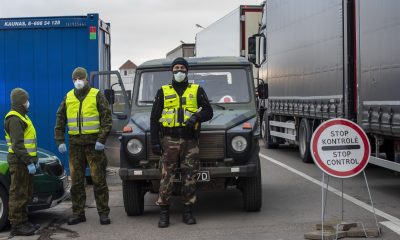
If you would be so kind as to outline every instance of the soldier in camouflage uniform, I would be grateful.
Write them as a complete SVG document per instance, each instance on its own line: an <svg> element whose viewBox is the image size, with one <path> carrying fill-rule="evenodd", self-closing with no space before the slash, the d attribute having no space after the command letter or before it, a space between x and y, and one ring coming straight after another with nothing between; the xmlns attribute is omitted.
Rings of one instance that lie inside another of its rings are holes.
<svg viewBox="0 0 400 240"><path fill-rule="evenodd" d="M107 159L104 150L105 143L112 126L112 119L108 101L105 97L99 90L90 87L87 80L87 72L84 68L78 67L72 72L72 77L75 88L69 92L61 103L57 111L56 117L55 138L58 148L61 153L67 152L67 148L65 142L65 132L66 126L68 127L69 141L69 166L72 183L71 185L72 215L68 220L68 224L71 225L86 221L84 209L86 198L84 185L86 164L89 165L93 183L94 193L101 224L110 224L109 214L110 210L108 205L109 197L109 193L106 178Z"/></svg>
<svg viewBox="0 0 400 240"><path fill-rule="evenodd" d="M9 147L7 160L8 160L11 179L11 183L9 191L9 218L11 225L11 235L16 236L16 235L23 236L33 235L36 230L40 228L40 225L34 224L28 221L27 208L28 203L31 201L33 192L33 176L36 171L36 164L38 160L37 156L36 137L36 133L33 124L27 115L29 106L29 96L27 92L20 88L12 89L11 96L11 109L4 119L4 127L6 134L7 143Z"/></svg>
<svg viewBox="0 0 400 240"><path fill-rule="evenodd" d="M151 134L152 150L154 154L161 155L162 171L158 198L156 204L160 206L160 219L158 225L160 228L169 227L169 211L170 199L173 188L173 181L175 173L179 168L181 173L182 183L182 192L184 207L183 222L187 224L195 224L196 220L191 212L196 201L196 172L199 168L199 147L198 138L200 131L200 123L210 120L214 114L205 92L199 85L188 83L187 73L188 69L188 62L183 58L176 58L172 64L172 69L174 76L171 84L162 87L157 93L153 105L151 116ZM160 132L162 137L160 142Z"/></svg>

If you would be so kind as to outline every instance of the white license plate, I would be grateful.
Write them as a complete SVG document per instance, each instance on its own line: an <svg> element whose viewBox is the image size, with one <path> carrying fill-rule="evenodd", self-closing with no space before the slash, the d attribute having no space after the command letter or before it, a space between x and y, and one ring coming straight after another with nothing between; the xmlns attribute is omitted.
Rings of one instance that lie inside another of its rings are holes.
<svg viewBox="0 0 400 240"><path fill-rule="evenodd" d="M197 172L197 182L209 182L210 180L210 175L209 171L206 171L202 170ZM180 172L176 172L175 175L174 182L182 182L182 177Z"/></svg>

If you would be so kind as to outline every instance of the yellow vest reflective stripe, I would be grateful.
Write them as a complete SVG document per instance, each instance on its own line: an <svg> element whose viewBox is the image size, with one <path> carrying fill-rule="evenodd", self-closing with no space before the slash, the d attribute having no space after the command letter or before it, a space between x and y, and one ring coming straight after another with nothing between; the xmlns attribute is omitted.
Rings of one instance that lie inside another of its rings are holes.
<svg viewBox="0 0 400 240"><path fill-rule="evenodd" d="M15 116L19 117L23 122L27 124L27 128L24 131L24 145L29 155L34 157L37 156L37 146L36 135L36 131L32 122L28 116L27 115L23 116L19 113L15 111L10 111L5 117L5 119L12 115ZM6 131L5 137L7 142L8 148L8 152L10 153L14 153L13 149L12 148L12 142L10 137L8 133Z"/></svg>
<svg viewBox="0 0 400 240"><path fill-rule="evenodd" d="M99 89L91 88L89 92L85 98L81 103L76 97L74 93L74 89L67 93L66 102L67 123L68 129L68 134L72 135L85 134L91 134L98 133L100 128L100 124L99 113L97 107L97 96Z"/></svg>
<svg viewBox="0 0 400 240"><path fill-rule="evenodd" d="M164 106L161 117L159 121L164 127L174 127L185 126L185 122L190 118L192 114L198 112L197 97L197 92L200 85L194 84L189 84L182 96L182 100L178 94L172 86L173 85L168 85L162 86L163 93L164 97ZM180 123L178 119L178 112L181 106L183 110L183 123ZM182 107L181 103L182 101Z"/></svg>

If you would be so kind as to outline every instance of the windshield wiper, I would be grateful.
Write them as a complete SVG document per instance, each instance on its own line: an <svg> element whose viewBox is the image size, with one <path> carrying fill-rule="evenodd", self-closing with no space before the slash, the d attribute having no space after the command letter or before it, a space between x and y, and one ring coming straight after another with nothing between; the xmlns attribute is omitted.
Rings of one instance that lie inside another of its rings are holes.
<svg viewBox="0 0 400 240"><path fill-rule="evenodd" d="M142 103L152 103L155 101L151 100L140 100L137 102Z"/></svg>
<svg viewBox="0 0 400 240"><path fill-rule="evenodd" d="M226 110L226 106L225 108L223 105L215 103L212 103L212 105L214 105L222 109L222 110Z"/></svg>

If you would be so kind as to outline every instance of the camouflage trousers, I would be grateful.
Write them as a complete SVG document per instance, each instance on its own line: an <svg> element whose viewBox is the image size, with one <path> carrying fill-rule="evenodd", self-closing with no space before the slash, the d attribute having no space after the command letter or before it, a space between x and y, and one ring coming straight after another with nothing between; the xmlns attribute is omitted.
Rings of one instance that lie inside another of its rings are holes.
<svg viewBox="0 0 400 240"><path fill-rule="evenodd" d="M169 205L173 189L173 180L177 169L180 168L182 183L182 195L184 204L188 205L196 203L196 185L197 179L196 174L199 167L199 154L198 139L185 139L166 136L160 141L164 152L161 157L162 169L162 174L160 183L159 194L156 204L159 205Z"/></svg>
<svg viewBox="0 0 400 240"><path fill-rule="evenodd" d="M85 185L84 187L86 165L88 164L90 169L90 174L92 179L94 192L98 213L108 215L110 211L108 204L109 200L109 192L106 180L106 175L107 159L104 151L95 151L95 144L83 145L75 145L70 145L69 162L71 181L72 179L70 194L71 192L72 208L73 214L80 215L84 215L84 209L86 200Z"/></svg>
<svg viewBox="0 0 400 240"><path fill-rule="evenodd" d="M33 192L33 175L29 174L27 168L25 164L20 163L18 164L10 164L9 168L11 179L11 183L9 193L9 214L8 218L12 226L16 226L28 220L27 207L28 203L31 201Z"/></svg>

